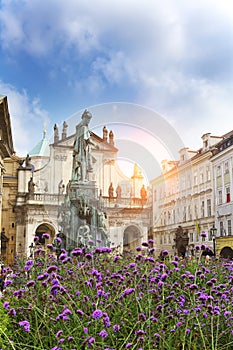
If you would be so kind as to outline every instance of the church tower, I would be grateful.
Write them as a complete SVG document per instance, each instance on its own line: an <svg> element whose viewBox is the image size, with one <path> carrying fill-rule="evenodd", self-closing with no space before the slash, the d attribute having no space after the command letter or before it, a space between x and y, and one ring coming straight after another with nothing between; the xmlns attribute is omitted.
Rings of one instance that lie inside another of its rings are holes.
<svg viewBox="0 0 233 350"><path fill-rule="evenodd" d="M141 170L137 164L135 164L134 167L134 172L132 177L131 178L132 184L132 188L131 197L136 198L141 198L140 191L142 187L144 178Z"/></svg>

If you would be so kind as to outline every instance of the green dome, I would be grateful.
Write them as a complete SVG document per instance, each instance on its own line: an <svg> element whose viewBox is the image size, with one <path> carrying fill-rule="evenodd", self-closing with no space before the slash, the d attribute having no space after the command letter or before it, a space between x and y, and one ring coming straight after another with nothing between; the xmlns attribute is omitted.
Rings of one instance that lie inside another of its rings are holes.
<svg viewBox="0 0 233 350"><path fill-rule="evenodd" d="M48 157L50 154L49 144L49 140L47 140L45 136L46 132L44 130L43 138L29 153L30 156L44 156Z"/></svg>

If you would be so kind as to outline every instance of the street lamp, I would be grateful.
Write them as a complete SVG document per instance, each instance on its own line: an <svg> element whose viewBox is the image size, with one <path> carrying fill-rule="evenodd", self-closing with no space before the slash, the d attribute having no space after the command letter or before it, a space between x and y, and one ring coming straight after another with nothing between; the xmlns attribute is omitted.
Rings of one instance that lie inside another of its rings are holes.
<svg viewBox="0 0 233 350"><path fill-rule="evenodd" d="M213 227L210 229L211 235L213 242L213 248L214 258L216 255L216 232L217 230L213 224Z"/></svg>

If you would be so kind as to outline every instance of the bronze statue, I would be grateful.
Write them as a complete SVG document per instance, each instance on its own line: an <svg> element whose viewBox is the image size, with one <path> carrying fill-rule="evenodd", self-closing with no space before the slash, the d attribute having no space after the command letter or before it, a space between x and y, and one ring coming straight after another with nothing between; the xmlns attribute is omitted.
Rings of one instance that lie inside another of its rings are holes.
<svg viewBox="0 0 233 350"><path fill-rule="evenodd" d="M88 172L93 171L92 164L92 158L91 145L98 147L91 139L91 136L88 127L90 121L92 116L86 109L82 116L82 120L76 127L76 137L74 145L73 156L72 180L84 181L88 181Z"/></svg>

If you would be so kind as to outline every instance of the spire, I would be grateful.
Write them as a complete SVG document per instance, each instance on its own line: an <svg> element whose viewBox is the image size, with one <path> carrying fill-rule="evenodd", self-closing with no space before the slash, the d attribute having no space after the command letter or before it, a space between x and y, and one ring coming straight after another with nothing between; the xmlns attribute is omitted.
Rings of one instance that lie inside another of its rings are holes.
<svg viewBox="0 0 233 350"><path fill-rule="evenodd" d="M109 144L113 145L114 147L114 135L112 131L112 129L109 133Z"/></svg>
<svg viewBox="0 0 233 350"><path fill-rule="evenodd" d="M103 141L107 142L108 136L108 131L106 127L107 126L104 126L103 131Z"/></svg>
<svg viewBox="0 0 233 350"><path fill-rule="evenodd" d="M143 178L142 172L138 165L135 163L134 168L133 178Z"/></svg>
<svg viewBox="0 0 233 350"><path fill-rule="evenodd" d="M44 120L44 124L43 135L43 139L47 138L46 137L46 123Z"/></svg>

